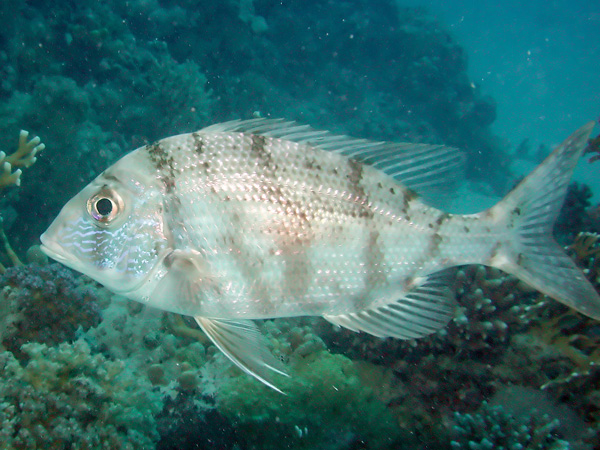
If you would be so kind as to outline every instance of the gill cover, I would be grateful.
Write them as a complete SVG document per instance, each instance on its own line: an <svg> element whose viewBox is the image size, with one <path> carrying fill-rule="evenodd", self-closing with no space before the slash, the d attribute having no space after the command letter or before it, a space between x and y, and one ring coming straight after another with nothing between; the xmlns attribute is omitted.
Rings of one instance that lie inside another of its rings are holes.
<svg viewBox="0 0 600 450"><path fill-rule="evenodd" d="M68 266L93 278L117 293L126 294L138 288L157 264L167 245L162 218L162 196L153 179L143 169L138 152L133 152L123 158L99 176L68 202L48 229L41 237L43 251L49 256Z"/></svg>

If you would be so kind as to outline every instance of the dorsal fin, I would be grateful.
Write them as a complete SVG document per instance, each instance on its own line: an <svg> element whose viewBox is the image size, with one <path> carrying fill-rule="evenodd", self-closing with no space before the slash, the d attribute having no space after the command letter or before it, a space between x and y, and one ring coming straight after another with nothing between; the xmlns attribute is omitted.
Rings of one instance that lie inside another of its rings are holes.
<svg viewBox="0 0 600 450"><path fill-rule="evenodd" d="M281 119L267 119L259 118L244 121L236 120L213 125L199 131L205 134L235 132L256 134L279 139L283 139L302 144L307 144L323 150L342 154L358 161L372 166L388 174L431 201L447 194L455 188L456 183L463 179L462 175L465 159L464 154L455 148L432 144L381 142L353 138L348 136L332 134L326 131L315 130L308 126Z"/></svg>

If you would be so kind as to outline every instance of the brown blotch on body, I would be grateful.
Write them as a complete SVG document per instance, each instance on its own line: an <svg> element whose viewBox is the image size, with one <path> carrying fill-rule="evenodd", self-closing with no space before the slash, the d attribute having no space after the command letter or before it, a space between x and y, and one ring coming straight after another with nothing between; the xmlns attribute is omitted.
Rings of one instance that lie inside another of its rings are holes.
<svg viewBox="0 0 600 450"><path fill-rule="evenodd" d="M435 224L437 225L438 229L439 229L444 222L450 218L450 214L448 213L442 213L436 220Z"/></svg>
<svg viewBox="0 0 600 450"><path fill-rule="evenodd" d="M194 151L199 155L201 155L204 151L204 144L203 139L201 134L197 132L193 133L192 132L192 136L194 141Z"/></svg>
<svg viewBox="0 0 600 450"><path fill-rule="evenodd" d="M427 259L431 259L431 258L435 257L439 250L439 247L443 240L443 237L437 232L432 235L432 240L427 253Z"/></svg>
<svg viewBox="0 0 600 450"><path fill-rule="evenodd" d="M402 212L406 214L410 208L411 204L413 201L418 199L418 194L414 191L410 189L407 188L403 190L403 201Z"/></svg>
<svg viewBox="0 0 600 450"><path fill-rule="evenodd" d="M405 201L411 202L419 198L419 195L413 190L409 188L405 188L405 194L404 192L405 197Z"/></svg>
<svg viewBox="0 0 600 450"><path fill-rule="evenodd" d="M519 253L517 257L517 262L516 260L517 265L521 266L523 263L524 257L523 253Z"/></svg>
<svg viewBox="0 0 600 450"><path fill-rule="evenodd" d="M266 138L265 136L253 134L251 137L251 152L257 156L262 160L266 160L270 159L270 153L266 149Z"/></svg>
<svg viewBox="0 0 600 450"><path fill-rule="evenodd" d="M149 155L151 160L159 174L160 179L163 183L168 193L172 192L175 185L175 180L174 159L161 145L160 141L146 145L145 148Z"/></svg>
<svg viewBox="0 0 600 450"><path fill-rule="evenodd" d="M363 173L363 164L355 160L351 159L347 161L351 172L347 176L352 192L356 198L363 199L362 205L357 203L356 204L358 208L356 212L349 213L352 217L367 218L372 218L374 214L367 206L369 202L368 197L361 184Z"/></svg>

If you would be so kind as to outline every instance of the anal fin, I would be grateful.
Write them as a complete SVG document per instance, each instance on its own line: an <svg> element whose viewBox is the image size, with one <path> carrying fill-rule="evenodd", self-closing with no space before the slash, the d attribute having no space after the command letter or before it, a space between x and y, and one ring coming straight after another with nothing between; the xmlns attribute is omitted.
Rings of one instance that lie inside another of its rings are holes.
<svg viewBox="0 0 600 450"><path fill-rule="evenodd" d="M285 372L278 368L281 364L266 347L264 339L255 323L250 320L233 320L211 319L203 317L194 317L201 328L218 348L235 364L242 370L278 392L283 393L272 381L273 373L288 376Z"/></svg>
<svg viewBox="0 0 600 450"><path fill-rule="evenodd" d="M333 316L324 316L325 319L337 325L356 331L362 331L380 337L393 337L401 339L410 339L419 338L430 334L446 326L453 316L455 303L453 292L447 285L447 270L428 276L404 296L396 301L388 304L350 314Z"/></svg>

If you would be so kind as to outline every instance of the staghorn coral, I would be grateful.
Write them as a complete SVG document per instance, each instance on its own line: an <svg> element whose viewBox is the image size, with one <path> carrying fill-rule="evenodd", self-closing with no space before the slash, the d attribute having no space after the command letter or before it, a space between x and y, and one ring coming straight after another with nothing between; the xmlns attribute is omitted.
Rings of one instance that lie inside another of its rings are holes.
<svg viewBox="0 0 600 450"><path fill-rule="evenodd" d="M596 443L600 446L600 392L598 382L600 378L600 328L597 322L565 307L557 307L548 302L540 306L537 311L544 319L533 326L529 335L529 341L519 341L520 360L524 362L521 377L530 372L530 380L536 380L534 384L550 394L552 398L570 405L577 410L580 416L596 430Z"/></svg>
<svg viewBox="0 0 600 450"><path fill-rule="evenodd" d="M1 292L0 299L0 328L1 344L7 349L13 352L17 358L21 359L25 356L20 347L27 342L37 342L51 344L74 340L78 329L85 330L98 324L101 318L99 304L101 300L98 289L82 283L83 277L75 277L72 271L59 264L40 266L36 264L9 268L0 279Z"/></svg>
<svg viewBox="0 0 600 450"><path fill-rule="evenodd" d="M569 405L573 408L578 411L579 415L588 423L595 432L595 436L591 440L597 449L600 443L600 364L596 363L591 363L585 371L574 371L568 376L550 381L541 387L554 398Z"/></svg>
<svg viewBox="0 0 600 450"><path fill-rule="evenodd" d="M595 431L595 435L589 440L591 445L600 446L600 391L597 386L600 375L600 328L595 320L585 317L573 310L539 295L537 301L524 311L524 315L529 324L526 332L512 336L510 346L504 355L500 364L494 368L494 374L499 382L529 386L546 391L554 400L570 405ZM590 233L578 233L574 243L566 248L577 264L596 287L600 287L598 275L598 257L599 241L597 235Z"/></svg>
<svg viewBox="0 0 600 450"><path fill-rule="evenodd" d="M112 361L99 354L93 355L85 341L79 340L72 344L64 343L54 349L43 344L32 343L23 345L22 350L27 356L27 363L21 363L9 352L0 352L0 365L3 375L0 385L0 441L3 449L9 450L26 448L85 449L152 449L158 438L154 416L160 409L161 402L157 394L152 392L147 382L132 375L121 361Z"/></svg>

